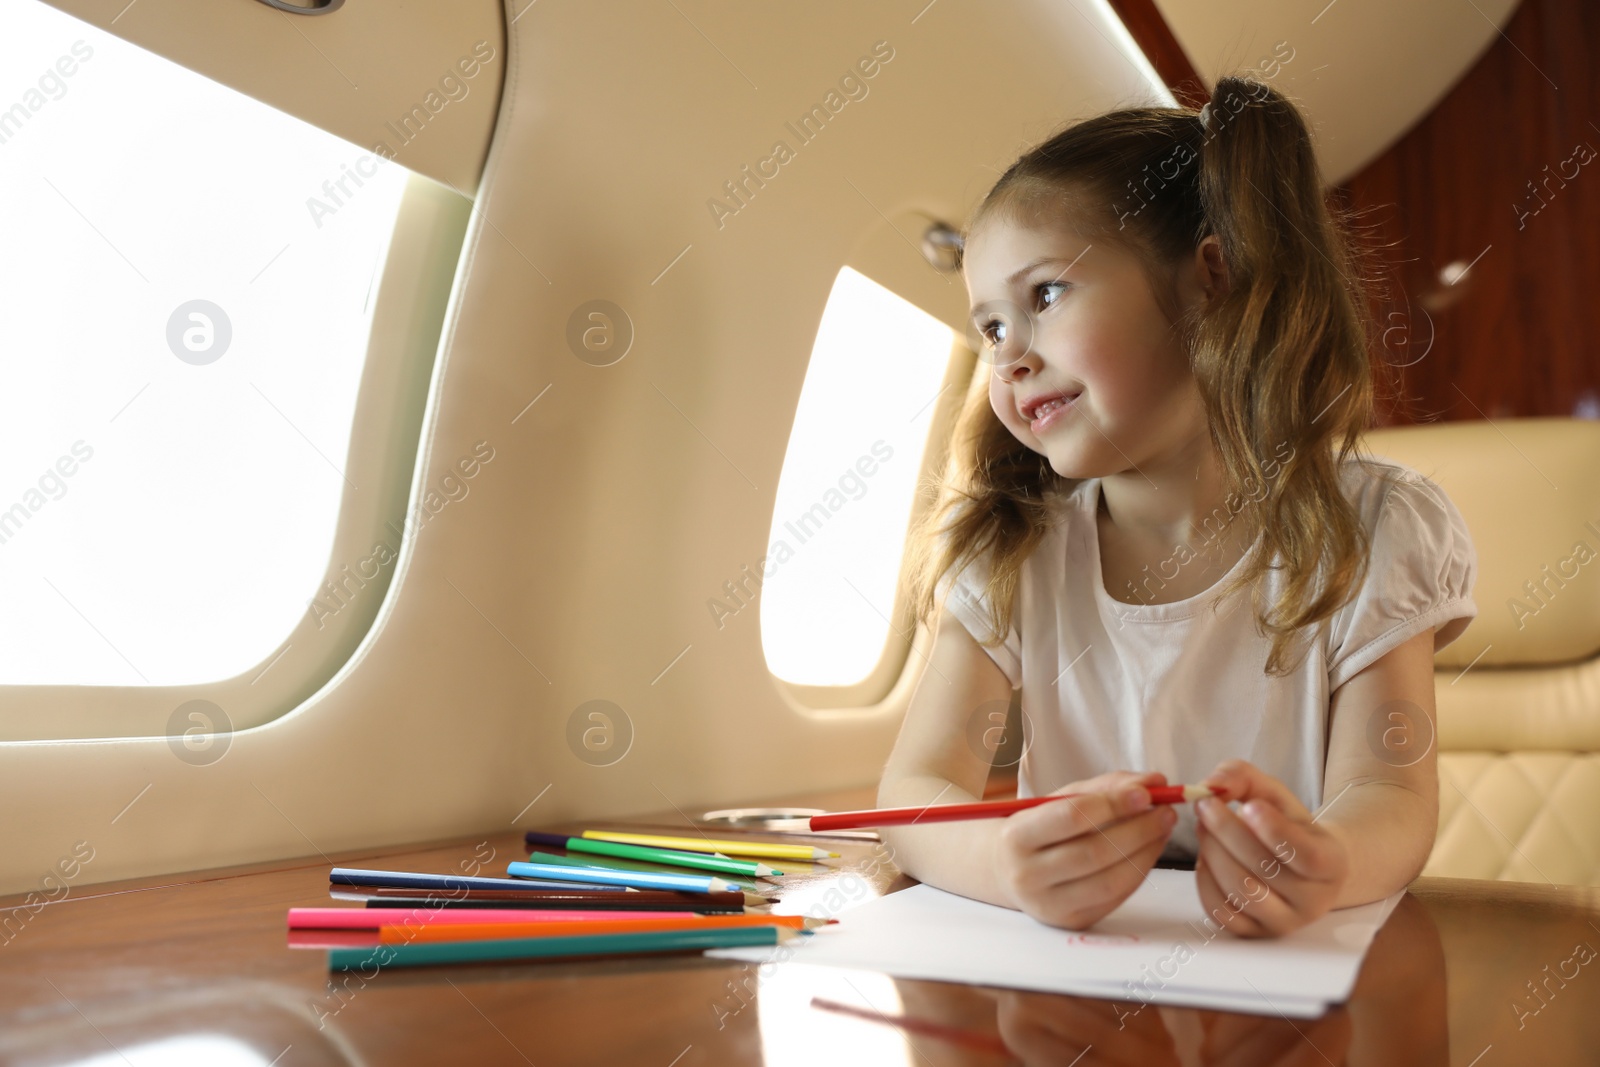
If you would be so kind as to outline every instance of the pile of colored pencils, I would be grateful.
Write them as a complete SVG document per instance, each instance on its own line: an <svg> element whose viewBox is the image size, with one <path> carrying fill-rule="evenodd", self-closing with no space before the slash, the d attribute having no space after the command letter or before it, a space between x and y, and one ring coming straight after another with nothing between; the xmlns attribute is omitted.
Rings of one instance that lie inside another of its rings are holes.
<svg viewBox="0 0 1600 1067"><path fill-rule="evenodd" d="M527 832L528 860L509 862L506 877L332 868L329 889L334 898L359 902L363 907L290 908L288 917L290 947L328 949L330 970L361 970L430 964L625 955L780 943L806 935L829 920L772 914L761 909L778 900L761 881L784 874L763 860L813 860L837 854L805 846L586 831L580 837Z"/></svg>

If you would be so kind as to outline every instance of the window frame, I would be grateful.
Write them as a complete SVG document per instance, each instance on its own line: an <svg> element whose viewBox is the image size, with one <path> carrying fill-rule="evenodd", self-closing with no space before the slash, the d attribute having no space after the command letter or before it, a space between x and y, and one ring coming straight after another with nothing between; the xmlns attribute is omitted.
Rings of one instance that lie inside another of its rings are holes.
<svg viewBox="0 0 1600 1067"><path fill-rule="evenodd" d="M341 498L329 561L312 595L370 554L378 541L389 544L396 557L369 580L349 607L321 620L308 611L270 654L245 671L223 680L174 686L0 685L0 744L167 736L175 711L192 700L210 701L223 711L219 733L258 727L290 713L335 679L368 637L400 566L399 556L414 534L407 526L424 416L474 203L434 180L410 172L407 177L376 292L346 458L347 482L370 487L359 494L347 483Z"/></svg>

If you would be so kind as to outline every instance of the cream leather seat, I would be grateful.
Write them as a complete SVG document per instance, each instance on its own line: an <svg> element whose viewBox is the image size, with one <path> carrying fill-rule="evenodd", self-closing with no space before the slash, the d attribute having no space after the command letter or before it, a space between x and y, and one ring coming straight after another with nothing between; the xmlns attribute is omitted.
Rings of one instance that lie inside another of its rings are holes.
<svg viewBox="0 0 1600 1067"><path fill-rule="evenodd" d="M1563 417L1449 423L1371 431L1364 439L1365 451L1411 466L1443 487L1465 518L1477 550L1479 569L1473 594L1480 612L1462 636L1436 656L1441 825L1424 875L1600 886L1600 530L1600 423Z"/></svg>

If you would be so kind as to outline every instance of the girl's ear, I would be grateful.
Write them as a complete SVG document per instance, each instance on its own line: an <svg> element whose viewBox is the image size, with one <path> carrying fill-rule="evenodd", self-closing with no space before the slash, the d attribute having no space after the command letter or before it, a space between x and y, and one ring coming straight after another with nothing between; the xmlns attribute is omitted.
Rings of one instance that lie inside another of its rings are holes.
<svg viewBox="0 0 1600 1067"><path fill-rule="evenodd" d="M1202 240L1197 248L1197 264L1201 273L1202 283L1208 301L1228 292L1230 287L1230 281L1226 263L1223 256L1220 239L1216 234L1209 234Z"/></svg>
<svg viewBox="0 0 1600 1067"><path fill-rule="evenodd" d="M1209 233L1196 247L1190 258L1179 260L1175 277L1177 301L1186 314L1204 314L1213 302L1229 291L1230 281L1227 266L1222 253L1220 237Z"/></svg>

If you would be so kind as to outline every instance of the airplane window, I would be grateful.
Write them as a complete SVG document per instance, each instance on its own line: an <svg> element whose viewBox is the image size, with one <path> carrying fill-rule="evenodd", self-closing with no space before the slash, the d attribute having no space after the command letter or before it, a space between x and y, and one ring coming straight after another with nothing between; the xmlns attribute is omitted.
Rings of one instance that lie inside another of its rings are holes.
<svg viewBox="0 0 1600 1067"><path fill-rule="evenodd" d="M948 326L848 266L837 274L814 344L780 478L768 550L761 566L760 623L767 667L783 681L810 686L842 686L862 682L879 662L889 637L905 537L929 431L956 337Z"/></svg>
<svg viewBox="0 0 1600 1067"><path fill-rule="evenodd" d="M329 560L342 494L351 487L344 471L374 292L408 173L401 167L40 3L5 3L0 12L0 202L6 205L0 259L0 376L0 683L146 686L202 683L237 675L268 656L304 616Z"/></svg>

